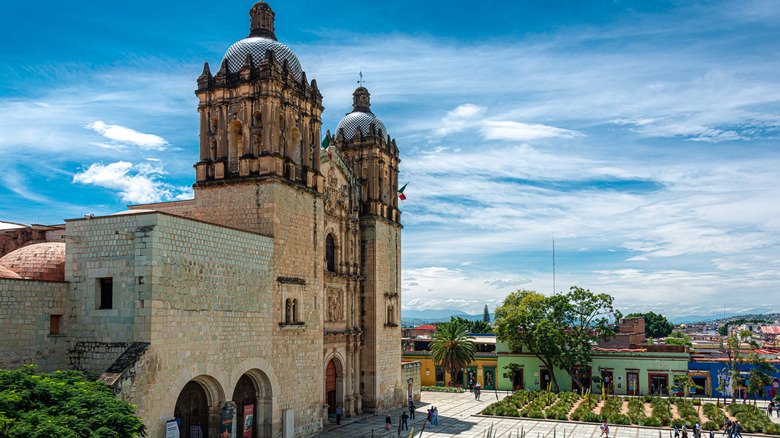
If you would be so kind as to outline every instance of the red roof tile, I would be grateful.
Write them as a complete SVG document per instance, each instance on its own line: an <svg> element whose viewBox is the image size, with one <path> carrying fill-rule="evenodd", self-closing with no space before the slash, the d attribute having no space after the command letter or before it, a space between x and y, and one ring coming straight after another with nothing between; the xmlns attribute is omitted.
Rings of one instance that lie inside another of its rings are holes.
<svg viewBox="0 0 780 438"><path fill-rule="evenodd" d="M65 243L59 242L47 242L24 246L13 251L0 258L0 266L10 270L18 274L21 278L39 280L64 281L65 259Z"/></svg>
<svg viewBox="0 0 780 438"><path fill-rule="evenodd" d="M0 266L0 278L11 279L20 279L22 278L18 274L11 270L2 266Z"/></svg>

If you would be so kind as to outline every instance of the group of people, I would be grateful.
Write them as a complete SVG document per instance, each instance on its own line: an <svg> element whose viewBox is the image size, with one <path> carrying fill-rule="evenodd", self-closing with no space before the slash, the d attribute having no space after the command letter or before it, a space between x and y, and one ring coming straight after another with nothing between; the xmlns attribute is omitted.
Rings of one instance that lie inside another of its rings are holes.
<svg viewBox="0 0 780 438"><path fill-rule="evenodd" d="M742 427L738 420L732 421L727 418L725 424L723 436L728 435L729 438L742 438L741 431L742 433Z"/></svg>
<svg viewBox="0 0 780 438"><path fill-rule="evenodd" d="M401 430L408 430L408 419L415 419L416 406L415 406L413 401L409 401L409 412L408 416L405 411L400 415ZM434 427L438 425L438 407L432 406L427 411L427 417L425 422L427 427ZM389 430L392 422L389 412L386 417L386 430Z"/></svg>
<svg viewBox="0 0 780 438"><path fill-rule="evenodd" d="M767 407L767 415L772 418L772 414L773 410L775 410L777 414L778 417L780 417L780 403L779 401L776 405L773 401L770 401L769 405Z"/></svg>
<svg viewBox="0 0 780 438"><path fill-rule="evenodd" d="M481 385L479 381L476 381L476 383L473 379L469 381L469 385L470 391L472 391L473 392L475 396L475 400L479 401L480 400L481 390Z"/></svg>
<svg viewBox="0 0 780 438"><path fill-rule="evenodd" d="M687 425L683 425L681 430L676 420L673 425L675 438L688 438L688 430ZM694 438L702 438L702 432L701 427L698 421L694 426L692 431ZM710 431L709 438L714 438L714 431Z"/></svg>

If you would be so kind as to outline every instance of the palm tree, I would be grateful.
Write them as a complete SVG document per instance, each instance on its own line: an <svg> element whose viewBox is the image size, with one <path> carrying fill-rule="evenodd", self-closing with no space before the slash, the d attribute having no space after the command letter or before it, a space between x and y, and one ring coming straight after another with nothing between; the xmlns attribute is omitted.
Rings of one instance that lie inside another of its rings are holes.
<svg viewBox="0 0 780 438"><path fill-rule="evenodd" d="M453 322L438 324L431 345L431 356L434 363L440 364L446 371L450 373L450 381L447 386L453 386L454 380L458 371L473 361L475 357L476 347L475 343L467 336L465 327Z"/></svg>

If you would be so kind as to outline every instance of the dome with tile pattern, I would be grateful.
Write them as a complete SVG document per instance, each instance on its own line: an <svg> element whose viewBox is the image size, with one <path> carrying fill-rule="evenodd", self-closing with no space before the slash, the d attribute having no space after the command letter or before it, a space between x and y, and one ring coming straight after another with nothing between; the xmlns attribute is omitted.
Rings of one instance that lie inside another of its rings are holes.
<svg viewBox="0 0 780 438"><path fill-rule="evenodd" d="M384 123L370 111L370 94L366 88L361 86L357 88L353 94L353 111L345 116L339 123L336 129L336 134L343 128L343 138L348 139L353 137L359 125L362 135L366 135L370 130L370 125L373 123L377 132L380 137L385 138L388 134Z"/></svg>
<svg viewBox="0 0 780 438"><path fill-rule="evenodd" d="M287 60L290 71L299 82L302 78L302 70L297 56L285 45L273 39L264 37L249 37L238 41L230 46L222 59L227 60L229 72L233 73L238 72L245 62L247 53L251 53L253 62L256 66L265 59L266 50L273 50L275 58L280 68L283 66L284 60Z"/></svg>
<svg viewBox="0 0 780 438"><path fill-rule="evenodd" d="M0 279L21 279L22 277L13 271L9 269L2 266L0 266Z"/></svg>
<svg viewBox="0 0 780 438"><path fill-rule="evenodd" d="M20 277L25 279L59 281L64 281L65 261L65 243L61 242L47 242L23 246L7 254L0 259L0 266L16 273Z"/></svg>

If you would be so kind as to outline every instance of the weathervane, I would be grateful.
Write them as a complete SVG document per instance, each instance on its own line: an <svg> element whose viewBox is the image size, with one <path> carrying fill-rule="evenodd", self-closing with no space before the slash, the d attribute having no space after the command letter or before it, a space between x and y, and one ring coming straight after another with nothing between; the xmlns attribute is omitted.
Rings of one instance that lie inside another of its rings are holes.
<svg viewBox="0 0 780 438"><path fill-rule="evenodd" d="M359 74L359 80L356 82L362 87L365 81L363 79L362 71L360 71Z"/></svg>

